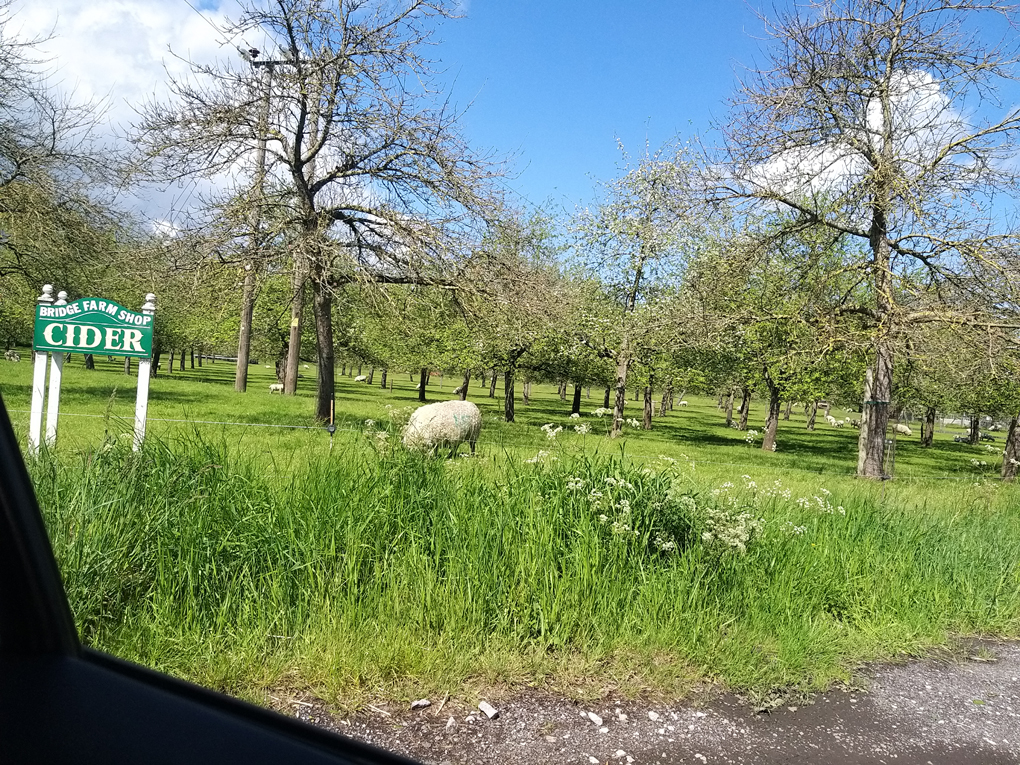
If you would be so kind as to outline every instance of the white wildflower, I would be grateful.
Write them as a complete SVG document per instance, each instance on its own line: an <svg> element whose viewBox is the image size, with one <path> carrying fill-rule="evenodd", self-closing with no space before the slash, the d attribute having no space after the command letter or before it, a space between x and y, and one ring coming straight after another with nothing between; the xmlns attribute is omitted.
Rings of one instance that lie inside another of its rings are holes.
<svg viewBox="0 0 1020 765"><path fill-rule="evenodd" d="M574 426L574 430L581 435L587 435L590 431L590 426L587 424L581 424Z"/></svg>
<svg viewBox="0 0 1020 765"><path fill-rule="evenodd" d="M541 430L545 431L546 435L549 440L555 440L558 434L563 430L563 426L555 426L551 423L542 426Z"/></svg>

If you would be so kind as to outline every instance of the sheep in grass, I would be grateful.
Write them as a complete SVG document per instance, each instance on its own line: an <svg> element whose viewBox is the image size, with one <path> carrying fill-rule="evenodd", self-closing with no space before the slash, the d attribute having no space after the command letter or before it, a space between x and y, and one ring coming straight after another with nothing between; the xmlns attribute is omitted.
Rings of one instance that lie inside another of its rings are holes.
<svg viewBox="0 0 1020 765"><path fill-rule="evenodd" d="M852 419L849 422L852 428L859 429L861 425L861 423L859 419Z"/></svg>
<svg viewBox="0 0 1020 765"><path fill-rule="evenodd" d="M836 419L832 416L826 413L825 419L828 424L833 427L837 427L837 423Z"/></svg>
<svg viewBox="0 0 1020 765"><path fill-rule="evenodd" d="M453 458L462 443L467 442L473 455L481 426L481 414L477 406L471 402L455 400L436 403L420 407L412 414L403 432L403 443L406 448L421 451L434 452L447 446L451 449L449 456Z"/></svg>
<svg viewBox="0 0 1020 765"><path fill-rule="evenodd" d="M354 382L359 382L357 383L366 382L367 380L367 376L365 375L358 375L358 376L354 378Z"/></svg>
<svg viewBox="0 0 1020 765"><path fill-rule="evenodd" d="M685 400L681 400L683 401L678 402L678 406L683 407L687 407L689 403Z"/></svg>
<svg viewBox="0 0 1020 765"><path fill-rule="evenodd" d="M912 436L912 430L906 425L901 423L897 423L894 427L895 432L898 434L908 436Z"/></svg>
<svg viewBox="0 0 1020 765"><path fill-rule="evenodd" d="M20 356L17 352L12 349L8 349L10 350L5 351L4 357L6 361L13 362L20 362Z"/></svg>
<svg viewBox="0 0 1020 765"><path fill-rule="evenodd" d="M278 393L282 394L284 387L282 383L275 383L269 385L269 394Z"/></svg>

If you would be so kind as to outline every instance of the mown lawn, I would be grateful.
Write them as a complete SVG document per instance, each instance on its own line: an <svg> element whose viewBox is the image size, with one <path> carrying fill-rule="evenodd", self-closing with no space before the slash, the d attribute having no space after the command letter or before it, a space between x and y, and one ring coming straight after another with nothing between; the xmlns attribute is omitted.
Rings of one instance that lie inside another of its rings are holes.
<svg viewBox="0 0 1020 765"><path fill-rule="evenodd" d="M607 421L589 415L603 400L595 389L575 421L551 386L536 386L532 405L517 404L518 423L500 423L501 401L472 385L485 417L478 457L427 460L402 450L392 423L418 403L408 374L396 374L392 391L339 380L335 442L310 419L315 370L306 370L296 399L268 394L272 370L253 366L249 393L234 394L232 366L222 363L153 380L148 443L140 456L129 451L135 382L103 359L94 373L81 368L80 359L66 368L59 445L30 465L80 629L88 644L253 699L281 686L311 691L344 707L376 697L409 698L448 692L466 699L496 686L539 685L582 697L610 692L679 694L706 679L763 693L775 688L817 688L849 676L858 661L926 651L962 635L1020 635L1020 491L994 480L994 453L952 442L952 432L939 434L933 449L921 449L915 437L897 441L896 480L878 484L854 480L856 431L826 426L806 432L802 412L780 423L778 452L764 454L726 426L714 400L687 394L690 405L657 419L653 431L628 430L617 442L604 438ZM30 364L0 364L0 389L20 435L27 430ZM433 382L428 400L442 399L460 379ZM545 422L565 426L553 441L540 428ZM750 423L759 428L765 412L753 408ZM579 423L593 428L587 436L572 431Z"/></svg>

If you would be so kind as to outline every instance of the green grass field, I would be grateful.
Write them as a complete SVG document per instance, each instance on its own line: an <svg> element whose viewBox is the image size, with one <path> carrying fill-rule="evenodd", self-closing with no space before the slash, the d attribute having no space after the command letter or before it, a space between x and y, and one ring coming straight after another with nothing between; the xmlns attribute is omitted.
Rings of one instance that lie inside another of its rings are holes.
<svg viewBox="0 0 1020 765"><path fill-rule="evenodd" d="M896 480L878 484L854 480L856 431L819 425L808 433L801 412L780 423L777 453L763 453L726 426L713 400L686 394L689 405L613 442L604 436L608 422L589 415L603 400L594 389L576 421L551 386L536 386L531 406L517 405L518 423L500 422L501 404L475 383L471 395L485 415L477 457L429 460L403 451L393 422L418 403L408 374L397 374L392 391L339 380L335 443L310 418L314 380L309 369L295 399L268 394L272 370L252 366L249 393L233 393L233 366L223 362L153 379L148 440L142 455L129 451L135 381L104 360L90 373L77 357L66 369L58 445L30 465L80 630L88 644L196 681L255 699L277 687L309 691L345 708L377 697L406 699L447 692L465 699L496 689L536 684L581 697L613 692L678 694L706 680L763 693L776 688L810 689L848 678L859 661L923 652L964 635L1020 635L1020 490L996 482L997 454L951 441L953 432L939 433L934 448L920 449L916 437L897 440ZM31 367L24 363L0 365L0 390L21 438L27 430ZM553 441L539 428L547 422L565 427ZM749 425L759 429L765 412L753 408ZM435 379L428 400L448 397ZM580 422L593 428L587 436L571 431Z"/></svg>

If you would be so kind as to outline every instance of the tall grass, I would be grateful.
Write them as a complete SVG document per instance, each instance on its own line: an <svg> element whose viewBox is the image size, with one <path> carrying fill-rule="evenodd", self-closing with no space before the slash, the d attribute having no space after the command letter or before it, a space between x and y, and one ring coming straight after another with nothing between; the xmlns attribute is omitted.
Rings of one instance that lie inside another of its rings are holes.
<svg viewBox="0 0 1020 765"><path fill-rule="evenodd" d="M818 687L847 675L857 661L940 645L950 634L1020 634L1020 513L1013 494L1002 493L975 507L910 501L868 490L826 494L771 481L766 489L743 477L732 488L702 476L688 464L661 460L644 467L619 457L562 449L533 464L515 458L443 461L369 445L370 439L342 433L332 454L299 455L282 470L267 469L264 460L193 435L164 443L152 438L140 456L113 444L89 452L48 454L30 466L79 628L87 644L200 682L248 696L277 685L309 689L338 703L355 703L369 694L406 695L499 683L549 683L576 693L654 689L673 693L706 678L745 688ZM763 518L760 530L746 524Z"/></svg>

